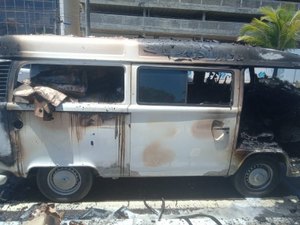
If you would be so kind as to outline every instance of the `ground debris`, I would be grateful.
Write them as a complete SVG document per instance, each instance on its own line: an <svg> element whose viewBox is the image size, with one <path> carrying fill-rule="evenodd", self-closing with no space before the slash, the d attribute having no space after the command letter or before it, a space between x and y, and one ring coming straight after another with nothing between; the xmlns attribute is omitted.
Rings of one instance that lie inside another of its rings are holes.
<svg viewBox="0 0 300 225"><path fill-rule="evenodd" d="M113 216L117 219L132 219L136 217L136 214L129 210L127 207L123 206L121 207L116 211L113 213Z"/></svg>
<svg viewBox="0 0 300 225"><path fill-rule="evenodd" d="M104 219L111 215L113 213L111 212L106 210L94 208L91 208L86 211L88 212L85 212L81 217L80 215L80 219L90 219L95 217L99 218Z"/></svg>
<svg viewBox="0 0 300 225"><path fill-rule="evenodd" d="M47 225L55 225L59 224L66 225L122 225L126 224L135 225L139 224L142 225L166 225L170 224L183 225L190 224L194 225L203 224L211 225L228 224L234 225L245 224L249 225L276 224L296 224L300 220L299 209L299 199L293 196L286 198L257 199L253 198L237 200L190 200L184 201L180 200L176 201L169 200L165 202L165 209L164 214L159 221L159 214L161 212L163 203L160 201L147 201L147 205L155 210L151 210L141 201L134 201L127 202L83 202L75 204L48 204L44 203L26 204L22 203L15 205L11 205L7 204L2 207L2 213L12 215L19 211L26 210L17 218L12 219L0 217L0 225L5 224L9 220L11 225ZM159 213L158 214L153 213L154 211Z"/></svg>
<svg viewBox="0 0 300 225"><path fill-rule="evenodd" d="M60 213L56 212L55 206L54 204L50 204L42 203L43 204L38 204L34 205L24 213L21 217L22 220L28 220L22 224L26 225L60 225L64 213Z"/></svg>
<svg viewBox="0 0 300 225"><path fill-rule="evenodd" d="M71 221L70 220L69 225L84 225L86 224L80 221ZM64 224L66 224L65 222Z"/></svg>

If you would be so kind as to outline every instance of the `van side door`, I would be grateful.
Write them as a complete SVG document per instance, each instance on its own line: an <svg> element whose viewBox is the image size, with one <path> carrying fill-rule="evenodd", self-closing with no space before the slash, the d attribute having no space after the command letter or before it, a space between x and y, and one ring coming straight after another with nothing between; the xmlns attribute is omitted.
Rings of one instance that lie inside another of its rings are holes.
<svg viewBox="0 0 300 225"><path fill-rule="evenodd" d="M147 66L134 65L132 69L133 76L132 83L132 103L129 108L131 115L131 170L140 176L172 176L205 175L227 175L232 151L235 145L237 115L239 110L238 106L239 82L238 70L214 68L178 67L162 66Z"/></svg>
<svg viewBox="0 0 300 225"><path fill-rule="evenodd" d="M11 101L8 105L8 111L17 113L19 121L23 124L16 132L22 155L22 170L25 175L31 168L50 167L87 167L94 168L102 177L116 177L128 175L128 139L130 117L127 112L130 99L129 90L129 79L130 65L125 65L118 63L108 63L75 61L49 60L38 60L27 62L20 62L20 67L16 72L16 80Z"/></svg>

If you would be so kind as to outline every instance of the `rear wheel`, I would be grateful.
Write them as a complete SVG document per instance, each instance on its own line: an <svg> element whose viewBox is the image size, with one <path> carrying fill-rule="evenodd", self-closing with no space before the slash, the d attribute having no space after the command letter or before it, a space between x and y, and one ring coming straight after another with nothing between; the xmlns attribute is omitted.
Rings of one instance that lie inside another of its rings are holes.
<svg viewBox="0 0 300 225"><path fill-rule="evenodd" d="M234 176L234 185L237 191L241 193L242 195L250 197L261 197L266 195L272 192L278 184L280 180L279 165L276 161L269 157L261 156L255 156L246 160L238 171Z"/></svg>
<svg viewBox="0 0 300 225"><path fill-rule="evenodd" d="M51 200L55 202L70 202L79 201L87 195L91 188L93 181L93 176L90 169L86 168L76 167L78 168L72 167L56 167L52 168L42 168L38 169L37 176L37 184L39 189L44 196Z"/></svg>

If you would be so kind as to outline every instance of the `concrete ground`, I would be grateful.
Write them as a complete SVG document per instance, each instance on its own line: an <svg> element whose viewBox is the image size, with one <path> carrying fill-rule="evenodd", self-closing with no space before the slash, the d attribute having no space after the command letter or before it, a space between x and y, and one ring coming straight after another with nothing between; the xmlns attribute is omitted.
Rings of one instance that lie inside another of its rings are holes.
<svg viewBox="0 0 300 225"><path fill-rule="evenodd" d="M299 202L300 190L300 178L285 178L280 186L269 196L265 198L242 198L232 187L229 179L223 178L201 177L180 177L178 178L134 178L113 180L109 179L97 179L91 192L82 202L70 204L49 203L39 192L33 180L16 179L11 181L4 187L0 189L2 201L0 205L0 224L20 224L45 225L64 224L68 225L109 224L156 224L160 225L169 224L186 224L190 225L203 224L250 224L300 224L300 206Z"/></svg>

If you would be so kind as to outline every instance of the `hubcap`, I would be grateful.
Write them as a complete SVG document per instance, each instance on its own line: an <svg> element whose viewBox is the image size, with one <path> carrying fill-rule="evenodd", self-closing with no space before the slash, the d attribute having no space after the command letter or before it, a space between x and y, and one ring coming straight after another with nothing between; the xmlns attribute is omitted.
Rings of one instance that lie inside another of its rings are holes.
<svg viewBox="0 0 300 225"><path fill-rule="evenodd" d="M246 174L246 183L249 188L256 189L263 189L267 187L271 182L273 175L272 169L271 169L269 165L263 164L257 164L249 169Z"/></svg>
<svg viewBox="0 0 300 225"><path fill-rule="evenodd" d="M48 184L51 190L60 195L69 195L74 193L80 188L81 184L81 177L77 170L73 168L69 168L65 167L67 168L55 168L50 171L48 175Z"/></svg>

